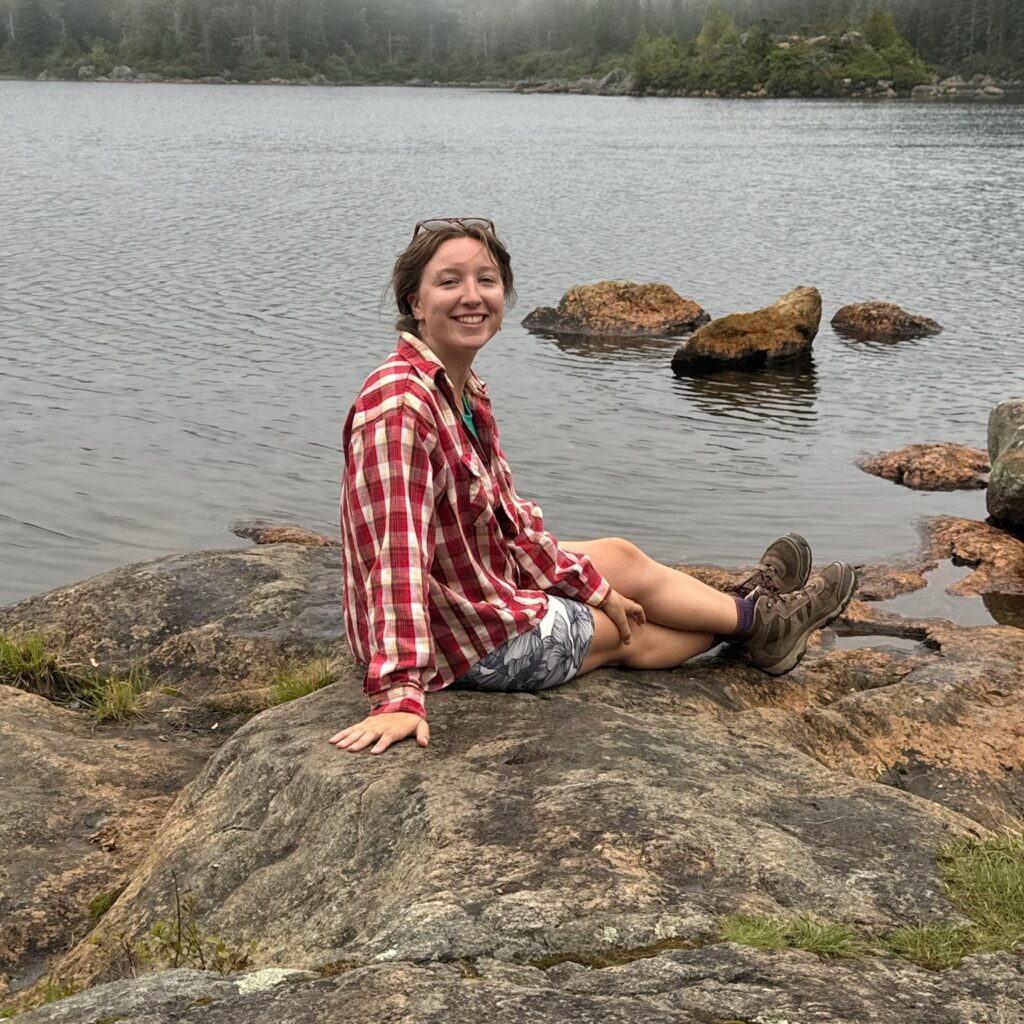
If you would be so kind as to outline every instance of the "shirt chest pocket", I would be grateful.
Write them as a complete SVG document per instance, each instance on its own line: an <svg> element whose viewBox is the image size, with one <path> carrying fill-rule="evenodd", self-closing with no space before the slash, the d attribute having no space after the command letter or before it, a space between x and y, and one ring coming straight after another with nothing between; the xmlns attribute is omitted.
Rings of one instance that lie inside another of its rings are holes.
<svg viewBox="0 0 1024 1024"><path fill-rule="evenodd" d="M505 536L516 536L518 529L510 510L504 505L500 489L475 452L461 452L452 468L450 500L460 519L467 527L486 528L493 521Z"/></svg>

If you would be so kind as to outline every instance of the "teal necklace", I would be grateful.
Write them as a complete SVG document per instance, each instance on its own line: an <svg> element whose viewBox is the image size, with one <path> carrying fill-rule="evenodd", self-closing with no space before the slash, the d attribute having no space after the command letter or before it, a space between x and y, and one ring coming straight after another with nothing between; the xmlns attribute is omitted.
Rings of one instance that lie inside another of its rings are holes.
<svg viewBox="0 0 1024 1024"><path fill-rule="evenodd" d="M468 397L464 390L463 395L463 411L461 415L463 424L470 433L479 441L479 436L476 429L473 418L472 410L468 401Z"/></svg>

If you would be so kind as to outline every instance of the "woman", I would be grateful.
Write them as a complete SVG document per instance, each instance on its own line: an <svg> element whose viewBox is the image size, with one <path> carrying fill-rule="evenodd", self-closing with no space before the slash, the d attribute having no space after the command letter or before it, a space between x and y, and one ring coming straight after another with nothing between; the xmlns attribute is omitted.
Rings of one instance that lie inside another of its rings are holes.
<svg viewBox="0 0 1024 1024"><path fill-rule="evenodd" d="M562 543L545 530L540 508L516 494L492 415L486 384L471 370L474 357L500 329L506 302L514 298L511 262L490 221L478 218L444 218L418 223L411 243L396 261L392 282L400 315L398 348L365 382L345 423L341 514L345 571L344 613L347 636L356 659L367 667L365 689L372 706L369 717L329 738L340 749L378 753L412 734L423 747L429 742L424 693L452 685L487 690L536 690L557 685L605 664L647 669L672 668L727 638L745 644L755 665L775 675L791 670L803 655L809 634L841 614L857 582L850 566L836 562L808 581L811 557L805 540L792 533L770 545L753 576L734 593L723 593L653 560L629 542L615 538Z"/></svg>

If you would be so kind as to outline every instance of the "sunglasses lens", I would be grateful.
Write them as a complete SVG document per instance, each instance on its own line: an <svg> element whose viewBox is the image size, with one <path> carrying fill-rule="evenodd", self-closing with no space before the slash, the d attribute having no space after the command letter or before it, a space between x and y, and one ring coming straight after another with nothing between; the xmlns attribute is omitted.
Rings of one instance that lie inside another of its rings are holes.
<svg viewBox="0 0 1024 1024"><path fill-rule="evenodd" d="M492 220L484 218L462 218L454 217L452 218L438 218L426 220L417 223L414 233L414 237L422 231L430 232L442 229L454 223L469 227L480 228L494 234L496 229Z"/></svg>
<svg viewBox="0 0 1024 1024"><path fill-rule="evenodd" d="M420 222L417 226L419 230L426 231L433 231L442 229L449 226L451 220L441 219L432 219Z"/></svg>

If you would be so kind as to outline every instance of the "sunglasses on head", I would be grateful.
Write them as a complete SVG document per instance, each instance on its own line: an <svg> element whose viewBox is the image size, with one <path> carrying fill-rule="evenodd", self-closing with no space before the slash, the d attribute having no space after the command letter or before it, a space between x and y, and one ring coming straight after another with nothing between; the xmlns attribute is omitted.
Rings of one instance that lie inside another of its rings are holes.
<svg viewBox="0 0 1024 1024"><path fill-rule="evenodd" d="M442 229L452 224L456 224L465 227L484 229L491 234L495 234L495 226L493 221L487 218L473 217L447 217L443 218L434 218L417 222L414 229L413 240L422 231L430 232Z"/></svg>

